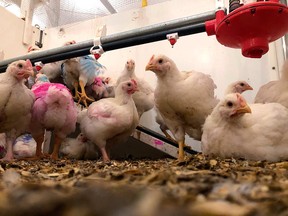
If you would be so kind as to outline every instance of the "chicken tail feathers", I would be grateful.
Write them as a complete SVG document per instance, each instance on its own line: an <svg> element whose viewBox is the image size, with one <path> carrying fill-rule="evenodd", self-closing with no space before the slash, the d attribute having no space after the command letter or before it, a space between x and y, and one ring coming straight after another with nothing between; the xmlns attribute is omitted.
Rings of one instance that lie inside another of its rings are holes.
<svg viewBox="0 0 288 216"><path fill-rule="evenodd" d="M44 102L45 102L47 111L45 112L46 126L52 128L55 124L60 125L64 125L68 117L69 118L66 113L70 113L70 110L73 109L74 103L72 97L72 96L68 90L63 86L50 86L44 98ZM69 116L72 118L76 118L76 113ZM72 116L75 115L75 117Z"/></svg>
<svg viewBox="0 0 288 216"><path fill-rule="evenodd" d="M45 97L45 101L48 106L51 106L56 108L59 107L68 106L70 103L71 105L72 98L71 93L65 88L58 88L55 86L50 86Z"/></svg>

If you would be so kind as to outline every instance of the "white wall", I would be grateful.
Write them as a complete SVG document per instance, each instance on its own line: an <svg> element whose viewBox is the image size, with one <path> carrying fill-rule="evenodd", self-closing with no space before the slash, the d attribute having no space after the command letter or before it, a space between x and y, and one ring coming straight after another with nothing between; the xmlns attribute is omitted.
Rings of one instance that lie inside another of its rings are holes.
<svg viewBox="0 0 288 216"><path fill-rule="evenodd" d="M4 59L6 59L14 57L25 54L27 52L27 48L26 47L22 45L22 38L24 26L24 21L21 19L17 17L2 7L0 7L0 12L1 16L0 23L0 27L1 31L0 38L1 43L0 44L0 51L3 50L4 52Z"/></svg>
<svg viewBox="0 0 288 216"><path fill-rule="evenodd" d="M23 44L22 41L24 30L24 20L16 16L2 7L0 7L0 12L1 16L0 23L0 32L1 30L0 39L0 60L13 58L27 54L27 50L29 46L35 43L35 41L38 41L40 36L39 35L39 31L36 27L32 27L32 33L31 42L27 45ZM45 35L42 36L45 37Z"/></svg>
<svg viewBox="0 0 288 216"><path fill-rule="evenodd" d="M243 57L240 50L236 49L227 48L218 43L214 35L209 37L204 33L187 36L180 38L172 49L168 41L163 41L132 47L107 52L98 60L110 70L109 75L116 79L123 68L125 63L128 58L132 58L136 60L136 67L137 75L145 79L150 82L152 86L156 86L156 78L154 73L144 70L145 66L152 55L159 53L164 53L173 59L177 64L179 69L188 71L192 69L206 73L211 75L218 87L216 91L218 97L221 97L227 85L236 80L246 80L253 86L254 91L244 93L247 100L252 102L259 87L263 84L267 82L278 78L279 66L278 64L282 65L283 60L283 56L279 50L275 48L276 44L270 44L270 51L260 59L251 59ZM61 27L64 31L60 31L60 27L47 30L47 36L45 41L44 48L51 48L60 46L65 42L71 40L82 41L94 38L98 27L106 24L107 28L107 35L157 23L214 10L215 6L215 0L172 0L167 2L109 16L69 25ZM160 133L160 130L154 120L154 110L144 114L140 123ZM188 139L188 143L199 150L199 143ZM272 67L276 67L273 71ZM278 51L276 56L276 49Z"/></svg>

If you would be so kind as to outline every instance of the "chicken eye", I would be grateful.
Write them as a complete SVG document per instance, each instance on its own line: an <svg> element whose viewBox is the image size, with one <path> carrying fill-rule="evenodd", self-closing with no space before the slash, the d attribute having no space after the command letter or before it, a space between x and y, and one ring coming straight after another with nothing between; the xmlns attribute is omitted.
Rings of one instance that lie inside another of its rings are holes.
<svg viewBox="0 0 288 216"><path fill-rule="evenodd" d="M227 106L231 108L233 105L234 104L230 101L228 101L227 104Z"/></svg>
<svg viewBox="0 0 288 216"><path fill-rule="evenodd" d="M160 64L162 64L163 63L163 59L159 59L158 62Z"/></svg>
<svg viewBox="0 0 288 216"><path fill-rule="evenodd" d="M244 83L240 83L240 86L244 87L242 86L246 85Z"/></svg>
<svg viewBox="0 0 288 216"><path fill-rule="evenodd" d="M19 69L20 68L23 68L23 64L18 64Z"/></svg>
<svg viewBox="0 0 288 216"><path fill-rule="evenodd" d="M131 85L131 83L126 84L128 85L129 88Z"/></svg>

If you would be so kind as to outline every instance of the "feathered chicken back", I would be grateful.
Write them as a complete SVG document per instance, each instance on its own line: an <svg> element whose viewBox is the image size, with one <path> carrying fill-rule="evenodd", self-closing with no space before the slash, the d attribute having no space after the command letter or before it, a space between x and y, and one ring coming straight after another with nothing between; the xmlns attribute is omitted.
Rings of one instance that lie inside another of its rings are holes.
<svg viewBox="0 0 288 216"><path fill-rule="evenodd" d="M271 81L264 85L260 87L260 88L255 98L255 103L267 103L276 102L281 104L287 108L288 108L288 61L287 59L283 66L282 71L282 75L280 79L275 81Z"/></svg>

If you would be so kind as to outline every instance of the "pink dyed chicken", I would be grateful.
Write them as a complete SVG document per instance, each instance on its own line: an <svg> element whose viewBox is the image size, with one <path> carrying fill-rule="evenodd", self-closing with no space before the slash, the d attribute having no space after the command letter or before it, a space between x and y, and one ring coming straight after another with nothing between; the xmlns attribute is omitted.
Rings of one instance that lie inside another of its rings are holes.
<svg viewBox="0 0 288 216"><path fill-rule="evenodd" d="M86 109L79 113L78 117L78 121L80 125L81 132L91 141L98 146L102 154L103 161L106 162L110 160L108 155L106 151L106 145L114 144L114 145L120 142L125 142L134 131L139 122L139 119L136 107L132 98L133 93L138 90L136 80L131 80L120 83L116 89L115 94L115 98L105 98L98 101L94 102Z"/></svg>
<svg viewBox="0 0 288 216"><path fill-rule="evenodd" d="M28 77L33 75L33 69L30 60L20 60L14 62L9 65L5 73L0 74L0 133L6 133L7 152L5 156L2 160L11 160L14 158L12 148L12 146L18 136L24 133L29 129L29 125L31 118L31 111L34 100L34 94L23 84Z"/></svg>
<svg viewBox="0 0 288 216"><path fill-rule="evenodd" d="M45 130L53 130L55 134L55 138L54 147L51 157L53 159L58 159L59 150L61 143L66 136L74 131L76 126L77 114L77 110L70 92L64 85L56 83L50 83L47 78L45 74L38 74L36 78L36 83L31 89L35 95L35 102L33 106L32 114L31 129L31 133L37 144L36 151L36 157L40 157L43 155L42 150L42 143L44 139L44 134Z"/></svg>
<svg viewBox="0 0 288 216"><path fill-rule="evenodd" d="M105 78L103 77L99 77L95 77L94 82L90 85L85 86L86 95L92 98L96 101L101 99L103 98L114 97L115 95L114 86L109 85L105 82Z"/></svg>

